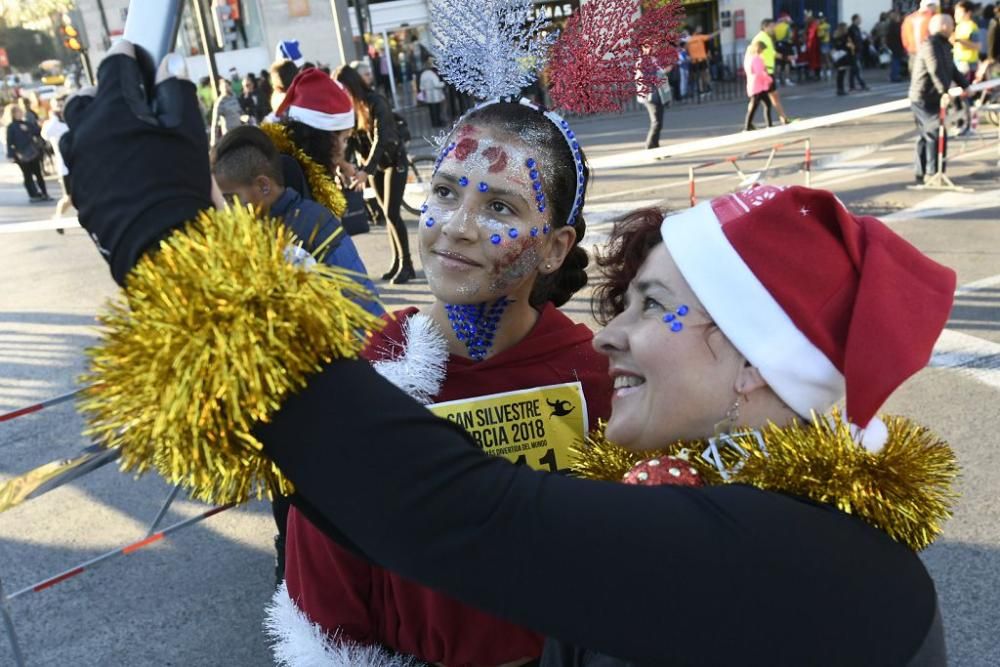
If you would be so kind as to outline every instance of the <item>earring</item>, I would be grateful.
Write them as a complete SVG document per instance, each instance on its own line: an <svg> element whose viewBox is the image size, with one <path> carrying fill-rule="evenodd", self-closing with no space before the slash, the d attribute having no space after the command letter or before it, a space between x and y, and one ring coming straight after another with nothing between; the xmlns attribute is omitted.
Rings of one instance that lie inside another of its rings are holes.
<svg viewBox="0 0 1000 667"><path fill-rule="evenodd" d="M733 430L740 416L740 396L738 393L733 404L726 413L723 419L715 423L714 430L715 434L729 433Z"/></svg>
<svg viewBox="0 0 1000 667"><path fill-rule="evenodd" d="M551 270L551 264L550 262L546 262L545 267L546 270Z"/></svg>

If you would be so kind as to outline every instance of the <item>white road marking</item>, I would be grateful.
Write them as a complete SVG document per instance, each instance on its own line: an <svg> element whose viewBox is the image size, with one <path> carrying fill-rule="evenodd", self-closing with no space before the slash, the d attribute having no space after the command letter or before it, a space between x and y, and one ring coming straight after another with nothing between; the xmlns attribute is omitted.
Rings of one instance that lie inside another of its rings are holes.
<svg viewBox="0 0 1000 667"><path fill-rule="evenodd" d="M962 375L995 389L1000 389L1000 344L946 328L935 345L929 367L953 370Z"/></svg>

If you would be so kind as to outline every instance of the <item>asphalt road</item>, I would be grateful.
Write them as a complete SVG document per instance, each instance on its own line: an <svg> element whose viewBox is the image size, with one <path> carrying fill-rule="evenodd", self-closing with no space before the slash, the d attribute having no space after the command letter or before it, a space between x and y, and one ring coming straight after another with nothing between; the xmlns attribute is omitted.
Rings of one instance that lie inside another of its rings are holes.
<svg viewBox="0 0 1000 667"><path fill-rule="evenodd" d="M858 123L809 132L817 162L813 185L834 190L851 208L882 217L919 248L958 271L960 290L949 326L928 369L915 376L889 401L888 411L916 416L954 444L963 465L962 497L942 539L922 554L939 587L953 665L1000 665L1000 604L1000 504L996 491L1000 467L1000 183L995 136L953 142L950 174L977 192L964 194L909 191L912 120L902 112ZM10 610L28 665L270 665L270 657L261 633L262 608L272 591L272 524L267 506L259 503L219 514L140 551L106 563L44 591L27 593L10 602ZM26 204L17 168L3 164L0 179L0 414L71 390L85 363L83 349L94 341L94 315L115 291L103 262L81 229L6 233L11 223L51 215L51 207ZM135 480L110 466L0 516L0 581L8 594L102 553L141 539L170 488L154 475ZM670 160L652 166L598 173L588 200L589 244L599 244L617 215L639 205L687 206L687 167L735 152ZM88 443L71 402L0 424L0 482L52 460L73 455ZM731 132L742 123L743 104L719 103L668 110L663 143ZM574 122L591 158L639 148L647 130L644 112ZM873 92L837 99L830 84L786 90L786 107L793 116L812 116L902 97L903 87L879 84L875 74ZM699 171L698 196L707 197L737 188L742 180L729 165ZM384 229L355 239L372 274L381 274L390 257ZM430 302L424 282L400 287L381 285L386 302L395 306ZM165 520L168 524L206 511L202 505L179 498ZM585 292L565 307L572 317L592 324ZM778 152L773 165L780 168L802 160L799 145ZM0 629L0 665L13 664L11 645ZM737 162L746 174L762 169L764 159ZM789 172L772 182L802 183L803 175Z"/></svg>

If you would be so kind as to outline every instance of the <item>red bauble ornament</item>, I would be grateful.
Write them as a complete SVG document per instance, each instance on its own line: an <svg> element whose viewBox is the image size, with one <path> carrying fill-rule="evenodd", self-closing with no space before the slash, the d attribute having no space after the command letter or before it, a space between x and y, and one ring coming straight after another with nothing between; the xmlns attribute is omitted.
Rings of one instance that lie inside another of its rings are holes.
<svg viewBox="0 0 1000 667"><path fill-rule="evenodd" d="M695 468L685 459L674 456L663 456L639 462L622 478L625 484L654 486L659 485L672 485L698 487L706 484Z"/></svg>

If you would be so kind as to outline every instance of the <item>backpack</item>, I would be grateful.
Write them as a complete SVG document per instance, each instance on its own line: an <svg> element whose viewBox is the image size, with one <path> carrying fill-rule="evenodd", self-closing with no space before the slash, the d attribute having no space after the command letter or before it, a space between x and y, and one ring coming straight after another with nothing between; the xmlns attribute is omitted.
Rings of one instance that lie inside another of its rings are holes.
<svg viewBox="0 0 1000 667"><path fill-rule="evenodd" d="M409 129L406 119L398 113L394 111L393 116L395 123L396 129L400 144L404 144L408 142L412 139L412 135Z"/></svg>

